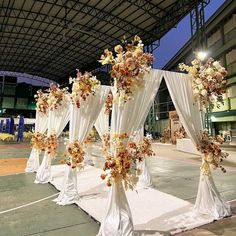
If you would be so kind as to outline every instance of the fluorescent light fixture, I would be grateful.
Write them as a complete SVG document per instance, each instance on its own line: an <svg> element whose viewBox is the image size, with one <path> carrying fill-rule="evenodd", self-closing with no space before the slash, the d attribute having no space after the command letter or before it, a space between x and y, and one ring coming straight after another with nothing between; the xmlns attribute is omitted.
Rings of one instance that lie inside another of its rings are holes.
<svg viewBox="0 0 236 236"><path fill-rule="evenodd" d="M207 52L205 51L199 51L195 53L197 54L196 55L199 60L204 61L205 60L207 56Z"/></svg>

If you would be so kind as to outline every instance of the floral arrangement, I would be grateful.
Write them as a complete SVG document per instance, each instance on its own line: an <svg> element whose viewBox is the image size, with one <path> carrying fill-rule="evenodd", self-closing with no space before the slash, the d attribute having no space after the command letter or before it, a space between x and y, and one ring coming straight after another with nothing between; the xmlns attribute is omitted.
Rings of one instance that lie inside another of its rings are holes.
<svg viewBox="0 0 236 236"><path fill-rule="evenodd" d="M112 109L113 100L113 96L111 91L110 91L105 102L105 114L109 115Z"/></svg>
<svg viewBox="0 0 236 236"><path fill-rule="evenodd" d="M110 133L106 133L102 135L102 144L103 150L104 152L108 152L110 148Z"/></svg>
<svg viewBox="0 0 236 236"><path fill-rule="evenodd" d="M42 112L40 113L46 114L49 106L48 101L48 95L50 95L46 92L43 92L41 89L36 92L38 93L34 95L34 96L36 100L36 106L37 111Z"/></svg>
<svg viewBox="0 0 236 236"><path fill-rule="evenodd" d="M226 172L225 168L220 165L220 164L223 160L227 158L228 154L228 153L222 151L219 144L223 144L223 139L219 136L214 137L214 138L208 135L208 131L207 130L203 130L201 134L201 140L199 144L197 146L197 150L202 153L202 163L201 170L204 174L209 175L210 175L211 171L210 170L210 166L212 169L216 169L219 167L224 173Z"/></svg>
<svg viewBox="0 0 236 236"><path fill-rule="evenodd" d="M82 167L81 163L82 163L84 159L85 153L82 148L82 145L79 144L78 141L74 141L74 142L68 144L67 149L68 156L66 162L66 164L72 167L73 169L77 167ZM66 154L65 156L67 156Z"/></svg>
<svg viewBox="0 0 236 236"><path fill-rule="evenodd" d="M152 149L150 139L146 137L144 137L142 141L138 144L137 144L134 142L130 142L129 141L128 146L133 158L132 158L134 163L136 164L138 160L138 162L139 162L143 161L145 157L149 157L154 155L154 153Z"/></svg>
<svg viewBox="0 0 236 236"><path fill-rule="evenodd" d="M112 52L107 49L105 49L103 54L102 54L99 62L103 65L108 64L112 65L111 75L115 82L115 86L119 97L125 102L131 99L135 89L143 85L144 80L143 80L145 73L150 71L151 65L153 61L153 56L149 53L144 53L143 46L144 46L140 37L136 35L131 43L127 43L126 40L123 41L124 47L120 45L116 45L114 49L116 55L114 56Z"/></svg>
<svg viewBox="0 0 236 236"><path fill-rule="evenodd" d="M45 150L46 150L48 155L52 158L54 158L56 155L56 150L58 146L58 142L56 134L50 134L47 138L46 136L45 143Z"/></svg>
<svg viewBox="0 0 236 236"><path fill-rule="evenodd" d="M51 83L50 85L48 97L48 103L50 110L54 110L58 108L58 107L62 105L63 101L65 98L65 93L67 92L67 88L63 88L61 89L58 85Z"/></svg>
<svg viewBox="0 0 236 236"><path fill-rule="evenodd" d="M193 85L192 83L193 92L195 99L199 101L201 106L205 108L209 107L213 108L215 102L218 108L222 102L223 104L223 95L226 90L226 81L224 78L226 77L227 73L226 69L223 67L221 65L218 61L213 61L215 59L209 58L204 65L200 59L196 59L191 62L191 66L186 65L182 62L179 66L180 70L186 71L190 74L193 79Z"/></svg>
<svg viewBox="0 0 236 236"><path fill-rule="evenodd" d="M129 142L126 147L126 140L129 136L125 133L121 134L115 134L111 140L112 144L116 146L116 150L114 154L107 153L105 163L103 169L104 173L101 176L102 179L105 179L107 186L111 186L115 182L119 182L123 181L126 190L127 188L133 189L136 184L138 180L138 176L140 172L136 167L136 163L141 161L147 156L152 156L153 152L151 149L151 144L149 139L145 138L141 143L137 145L137 144L133 142Z"/></svg>
<svg viewBox="0 0 236 236"><path fill-rule="evenodd" d="M31 139L31 142L32 148L43 151L45 150L45 142L46 136L43 134L39 132L35 132L37 133L34 133Z"/></svg>
<svg viewBox="0 0 236 236"><path fill-rule="evenodd" d="M165 143L170 141L170 131L169 126L168 128L164 128L161 139L160 140L161 143Z"/></svg>
<svg viewBox="0 0 236 236"><path fill-rule="evenodd" d="M11 134L5 133L0 133L0 141L13 141L15 138L15 136Z"/></svg>
<svg viewBox="0 0 236 236"><path fill-rule="evenodd" d="M90 94L94 95L100 87L100 81L96 79L96 76L92 76L92 73L88 72L85 72L83 75L78 69L77 72L77 77L75 78L69 78L69 83L72 83L73 81L72 91L71 95L70 95L72 103L76 105L79 109L81 103L81 99L83 101L85 101Z"/></svg>
<svg viewBox="0 0 236 236"><path fill-rule="evenodd" d="M184 128L185 127L180 127L180 128L174 131L174 135L176 139L180 139L185 138L187 134Z"/></svg>
<svg viewBox="0 0 236 236"><path fill-rule="evenodd" d="M95 141L95 134L91 131L86 138L84 142L85 145L88 145Z"/></svg>

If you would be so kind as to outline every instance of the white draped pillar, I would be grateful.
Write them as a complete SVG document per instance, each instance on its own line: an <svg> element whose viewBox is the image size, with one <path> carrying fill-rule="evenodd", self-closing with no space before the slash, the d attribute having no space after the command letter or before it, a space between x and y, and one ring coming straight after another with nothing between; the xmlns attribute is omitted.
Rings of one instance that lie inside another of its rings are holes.
<svg viewBox="0 0 236 236"><path fill-rule="evenodd" d="M154 100L156 92L159 87L162 77L162 71L152 69L150 73L145 75L145 85L134 93L133 98L125 103L120 99L115 103L113 103L112 111L111 126L110 136L112 137L115 132L121 134L125 132L129 135L139 127L143 124L146 117L150 108L148 104ZM125 193L124 188L122 183L113 183L110 188L110 192L108 198L108 202L106 214L104 219L101 224L100 230L98 234L100 236L130 236L134 235L133 228L133 224L132 217L128 202ZM112 88L113 97L116 97L115 88ZM112 154L117 150L111 150Z"/></svg>
<svg viewBox="0 0 236 236"><path fill-rule="evenodd" d="M95 95L91 95L87 97L86 101L82 101L79 109L73 104L70 105L70 118L69 137L69 141L72 142L77 141L82 145L95 122L101 110L110 89L108 86L101 86L99 90L97 91ZM54 201L60 205L67 205L75 203L79 200L79 196L77 186L77 169L72 169L70 166L66 165L66 170L62 190L59 195Z"/></svg>
<svg viewBox="0 0 236 236"><path fill-rule="evenodd" d="M34 148L32 148L29 158L26 165L25 172L37 172L37 171L39 167L39 156L41 152L41 151ZM47 129L48 119L48 112L45 114L37 110L36 112L35 127L35 133L39 132L39 133L43 134L45 133Z"/></svg>
<svg viewBox="0 0 236 236"><path fill-rule="evenodd" d="M188 135L192 141L195 145L200 142L201 133L200 132L203 128L203 123L202 114L199 110L198 104L194 102L193 94L192 89L192 83L191 79L187 74L171 72L165 71L164 77L171 97L177 112L184 127ZM210 215L216 219L219 218L231 215L229 205L225 202L216 188L211 174L207 175L201 173L200 177L198 190L197 197L194 208L197 212L206 214Z"/></svg>
<svg viewBox="0 0 236 236"><path fill-rule="evenodd" d="M48 127L48 131L47 135L49 136L52 134L56 134L57 138L60 135L67 124L69 120L70 111L69 107L70 101L69 95L67 93L62 103L57 109L49 110ZM42 162L37 172L36 176L35 183L46 183L50 182L51 178L51 158L48 154L46 150L44 156L44 157Z"/></svg>

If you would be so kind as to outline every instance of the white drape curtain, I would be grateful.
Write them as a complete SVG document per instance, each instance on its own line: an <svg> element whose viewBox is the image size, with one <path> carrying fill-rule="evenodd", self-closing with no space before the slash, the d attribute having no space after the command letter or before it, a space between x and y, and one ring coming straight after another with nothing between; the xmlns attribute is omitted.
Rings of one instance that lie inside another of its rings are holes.
<svg viewBox="0 0 236 236"><path fill-rule="evenodd" d="M151 187L152 185L151 177L147 167L146 160L145 158L143 161L137 164L138 169L142 170L141 171L141 175L140 173L139 178L137 185L137 189ZM138 143L142 141L144 137L144 126L141 126L141 127L137 132L134 138L134 142L138 142Z"/></svg>
<svg viewBox="0 0 236 236"><path fill-rule="evenodd" d="M177 112L184 127L188 135L192 141L196 145L200 140L200 130L203 130L203 125L202 114L199 110L198 104L194 102L191 84L192 82L189 76L185 74L165 71L164 77L171 97ZM206 175L201 173L200 177L198 190L197 197L194 208L198 213L208 214L217 219L223 217L231 215L229 206L223 199L217 189L215 185L213 180L212 175Z"/></svg>
<svg viewBox="0 0 236 236"><path fill-rule="evenodd" d="M109 132L109 113L108 115L105 111L106 109L104 105L95 123L95 125L94 125L101 139L104 134Z"/></svg>
<svg viewBox="0 0 236 236"><path fill-rule="evenodd" d="M72 142L76 140L81 144L85 141L86 137L89 133L97 118L104 104L109 91L111 87L105 86L101 86L100 90L94 95L90 95L85 101L81 102L80 109L71 104L70 107L70 118L69 137L69 141ZM65 205L72 204L78 201L79 197L77 186L77 168L73 169L66 164L66 170L62 190L58 197L54 200L57 204L61 205Z"/></svg>
<svg viewBox="0 0 236 236"><path fill-rule="evenodd" d="M39 167L39 156L41 152L41 151L34 148L32 148L26 167L25 172L37 172L37 171ZM48 119L48 112L45 114L38 111L36 111L35 128L35 133L39 132L40 133L45 133L47 129Z"/></svg>
<svg viewBox="0 0 236 236"><path fill-rule="evenodd" d="M145 75L145 83L144 88L140 89L134 94L133 99L128 101L123 105L122 101L118 99L117 103L114 103L112 108L111 129L110 133L112 138L114 133L121 133L119 134L126 132L129 136L133 131L137 130L141 123L146 117L150 108L149 103L151 103L155 97L156 91L158 90L162 77L162 71L156 70L152 70L149 74ZM122 183L114 183L111 187L110 192L108 198L108 202L106 214L104 219L101 224L100 230L98 234L100 236L108 236L112 235L117 236L129 236L133 235L133 224L131 212L129 206L124 189ZM114 97L116 96L114 87L112 91ZM113 153L117 150L111 150Z"/></svg>
<svg viewBox="0 0 236 236"><path fill-rule="evenodd" d="M55 133L58 138L67 124L69 120L70 111L69 107L70 101L69 95L67 93L63 101L61 107L60 105L57 109L51 110L49 112L48 123L48 127L47 136L48 136ZM51 178L51 157L45 152L42 163L41 164L37 172L36 176L35 183L46 183L50 182Z"/></svg>

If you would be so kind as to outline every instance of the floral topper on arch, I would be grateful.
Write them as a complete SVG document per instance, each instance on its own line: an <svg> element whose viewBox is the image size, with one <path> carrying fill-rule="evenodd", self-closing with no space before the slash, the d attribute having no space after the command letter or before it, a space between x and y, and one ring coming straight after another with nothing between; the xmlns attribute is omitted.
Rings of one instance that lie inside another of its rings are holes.
<svg viewBox="0 0 236 236"><path fill-rule="evenodd" d="M132 42L127 44L125 40L125 47L120 45L116 45L114 49L116 55L114 56L112 52L107 49L105 49L103 54L102 54L99 62L103 65L110 64L112 65L111 75L115 82L116 89L119 97L125 102L131 99L135 89L142 86L144 81L143 79L146 72L150 71L151 67L150 67L153 61L153 55L149 53L144 53L143 46L144 46L140 37L136 35L132 41Z"/></svg>
<svg viewBox="0 0 236 236"><path fill-rule="evenodd" d="M209 58L204 65L200 59L196 59L191 62L191 66L186 65L183 63L179 64L180 71L187 71L189 75L193 78L193 82L192 86L195 99L199 101L201 108L209 108L207 107L213 108L215 102L218 108L222 102L223 105L223 95L226 90L226 80L224 79L227 74L227 72L225 68L221 66L221 64L217 61L213 61L215 59Z"/></svg>
<svg viewBox="0 0 236 236"><path fill-rule="evenodd" d="M34 97L36 101L36 103L37 111L41 113L46 114L48 110L49 105L48 102L48 95L50 95L46 92L43 92L41 89L36 92L38 93L34 95Z"/></svg>
<svg viewBox="0 0 236 236"><path fill-rule="evenodd" d="M70 95L72 103L74 104L79 108L81 104L81 100L84 101L85 101L90 94L95 95L95 94L98 90L100 87L100 81L96 79L96 76L92 76L92 73L90 72L85 72L83 75L78 69L77 72L77 77L75 78L70 77L69 79L69 83L73 83L71 97Z"/></svg>
<svg viewBox="0 0 236 236"><path fill-rule="evenodd" d="M55 110L60 106L61 106L65 98L65 94L67 93L67 88L60 88L60 86L56 84L51 83L48 92L49 92L48 97L48 101L49 109L51 110Z"/></svg>

